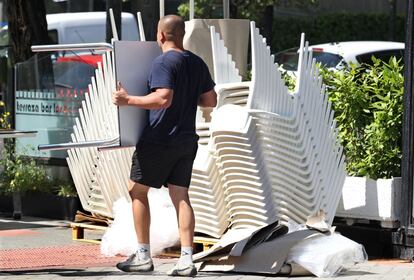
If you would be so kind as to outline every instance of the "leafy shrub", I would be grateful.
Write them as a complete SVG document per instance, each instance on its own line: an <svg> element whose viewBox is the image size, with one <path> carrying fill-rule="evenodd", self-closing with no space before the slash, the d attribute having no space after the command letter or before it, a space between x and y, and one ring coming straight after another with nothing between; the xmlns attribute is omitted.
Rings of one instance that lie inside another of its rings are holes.
<svg viewBox="0 0 414 280"><path fill-rule="evenodd" d="M395 58L391 58L389 62L384 62L372 57L374 64L358 67L354 65L340 71L321 70L324 82L327 86L327 93L334 109L340 138L344 147L347 161L347 170L350 176L367 176L374 179L381 178L388 178L401 175L401 161L403 97L403 66Z"/></svg>
<svg viewBox="0 0 414 280"><path fill-rule="evenodd" d="M77 192L75 187L72 181L65 181L58 179L49 179L47 184L47 188L52 194L63 197L75 197L77 196Z"/></svg>
<svg viewBox="0 0 414 280"><path fill-rule="evenodd" d="M346 168L349 175L354 176L365 176L375 179L401 176L402 142L403 87L404 82L403 69L401 62L392 57L388 63L372 57L374 64L361 66L351 65L341 71L332 71L320 68L328 97L334 111L340 138L346 157ZM294 76L284 74L287 87L292 91L295 85L295 80Z"/></svg>
<svg viewBox="0 0 414 280"><path fill-rule="evenodd" d="M11 139L5 139L3 149L1 150L0 161L0 193L25 192L31 190L41 190L44 188L46 179L46 173L44 168L36 163L34 159L17 154L15 150L14 143ZM10 120L10 113L5 110L5 106L3 102L0 102L0 129L11 129Z"/></svg>
<svg viewBox="0 0 414 280"><path fill-rule="evenodd" d="M12 145L7 145L2 152L2 157L0 160L0 164L3 168L3 171L0 175L0 192L5 193L33 191L45 191L46 179L47 179L45 170L42 165L38 165L34 159L16 154Z"/></svg>
<svg viewBox="0 0 414 280"><path fill-rule="evenodd" d="M23 193L27 191L37 191L46 192L65 197L74 197L78 195L72 181L69 182L53 179L47 176L45 169L42 165L37 164L35 160L32 158L16 153L14 142L12 139L5 139L3 148L0 154L0 193L8 193L19 192ZM10 129L10 113L6 111L4 103L0 101L0 129Z"/></svg>
<svg viewBox="0 0 414 280"><path fill-rule="evenodd" d="M4 102L0 101L0 129L9 129L11 128L10 121L10 114L9 112L5 110L5 106Z"/></svg>

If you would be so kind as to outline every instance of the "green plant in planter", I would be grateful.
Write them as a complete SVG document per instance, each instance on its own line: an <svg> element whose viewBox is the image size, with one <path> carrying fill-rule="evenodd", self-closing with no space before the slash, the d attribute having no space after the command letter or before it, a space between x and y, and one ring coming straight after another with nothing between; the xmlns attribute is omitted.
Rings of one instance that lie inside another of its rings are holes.
<svg viewBox="0 0 414 280"><path fill-rule="evenodd" d="M14 193L18 192L23 193L27 191L36 190L42 191L45 186L46 178L45 170L42 166L38 165L34 159L16 153L14 141L10 139L5 139L4 143L4 147L1 152L0 159L0 165L2 169L0 169L0 193ZM10 113L5 110L5 104L0 101L0 129L11 129L10 120Z"/></svg>
<svg viewBox="0 0 414 280"><path fill-rule="evenodd" d="M0 165L3 166L3 171L0 176L0 191L4 193L9 193L18 192L23 193L27 191L44 191L46 179L46 172L42 165L38 165L34 159L20 155L15 152L14 147L8 146L3 150L1 159L0 160Z"/></svg>
<svg viewBox="0 0 414 280"><path fill-rule="evenodd" d="M402 139L403 87L403 64L392 57L387 63L373 57L373 65L364 65L360 66L352 65L340 71L331 71L320 67L323 80L326 85L326 92L334 110L339 134L346 156L346 168L349 175L354 176L366 176L374 179L396 177L401 176L401 162L402 154L401 147ZM291 76L285 75L287 86L291 89L295 86Z"/></svg>
<svg viewBox="0 0 414 280"><path fill-rule="evenodd" d="M381 178L387 178L401 176L401 158L403 98L403 88L404 80L402 63L392 57L387 63L373 57L373 65L364 65L360 67L353 65L346 69L336 72L322 70L324 82L327 86L327 93L335 111L335 117L337 121L339 132L345 151L347 159L347 172L353 176L367 176L374 179Z"/></svg>
<svg viewBox="0 0 414 280"><path fill-rule="evenodd" d="M77 197L77 193L76 189L72 183L62 182L58 184L57 184L54 190L54 193L56 193L56 195L63 197Z"/></svg>

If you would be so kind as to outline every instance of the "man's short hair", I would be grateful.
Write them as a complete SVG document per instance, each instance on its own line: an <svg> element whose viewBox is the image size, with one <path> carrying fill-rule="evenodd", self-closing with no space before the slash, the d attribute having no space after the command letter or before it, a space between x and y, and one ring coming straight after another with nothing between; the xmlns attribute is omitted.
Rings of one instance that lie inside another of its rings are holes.
<svg viewBox="0 0 414 280"><path fill-rule="evenodd" d="M185 32L185 25L184 21L180 16L174 15L167 15L160 19L160 20L158 24L158 29L165 34L167 40L170 41L182 40L184 36Z"/></svg>

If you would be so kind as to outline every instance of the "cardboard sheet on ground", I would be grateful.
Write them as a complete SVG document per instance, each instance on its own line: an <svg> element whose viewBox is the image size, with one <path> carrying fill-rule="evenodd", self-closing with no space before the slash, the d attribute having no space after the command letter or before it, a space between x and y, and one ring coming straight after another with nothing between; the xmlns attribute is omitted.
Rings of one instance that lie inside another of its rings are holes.
<svg viewBox="0 0 414 280"><path fill-rule="evenodd" d="M250 248L266 240L280 236L287 233L288 229L286 226L278 224L278 220L270 224L259 228L249 229L232 229L225 233L219 241L213 246L207 250L194 255L193 259L198 262L213 259L213 260L219 258L219 256L225 256L229 255L236 256L240 256L244 252Z"/></svg>
<svg viewBox="0 0 414 280"><path fill-rule="evenodd" d="M257 245L281 236L289 232L288 226L278 224L278 222L273 223L268 225L262 228L249 237L236 243L233 247L230 253L231 256L240 256L251 248Z"/></svg>
<svg viewBox="0 0 414 280"><path fill-rule="evenodd" d="M115 69L117 78L130 95L141 96L148 94L147 82L149 73L151 69L152 61L161 54L161 50L156 42L124 41L117 41L114 43ZM136 146L142 131L146 124L147 120L146 110L135 107L127 106L118 107L119 122L120 147Z"/></svg>
<svg viewBox="0 0 414 280"><path fill-rule="evenodd" d="M244 229L230 229L221 237L219 241L210 248L209 249L193 255L193 261L198 262L204 261L210 259L215 259L219 256L223 256L228 255L235 243L251 236L253 232L258 230L254 228L248 228Z"/></svg>
<svg viewBox="0 0 414 280"><path fill-rule="evenodd" d="M200 271L213 272L233 272L252 273L275 274L279 273L286 260L291 248L298 243L310 237L322 234L313 230L302 230L286 234L266 242L261 243L244 252L241 256L233 256L227 255L215 260L211 260L203 262L200 268Z"/></svg>

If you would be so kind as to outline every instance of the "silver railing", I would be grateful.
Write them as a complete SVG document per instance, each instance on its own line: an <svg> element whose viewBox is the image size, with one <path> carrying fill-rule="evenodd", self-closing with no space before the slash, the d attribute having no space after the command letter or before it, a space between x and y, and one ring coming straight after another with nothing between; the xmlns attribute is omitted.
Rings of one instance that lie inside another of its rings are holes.
<svg viewBox="0 0 414 280"><path fill-rule="evenodd" d="M73 143L49 144L43 145L39 145L38 148L39 151L63 150L66 150L75 148L79 148L100 147L108 147L119 146L119 137L115 137L115 138L103 140L99 140L85 141Z"/></svg>
<svg viewBox="0 0 414 280"><path fill-rule="evenodd" d="M113 47L112 44L106 43L81 43L77 44L66 44L44 45L36 45L31 47L33 52L39 52L62 51L73 51L90 50L113 51ZM51 144L39 145L38 148L39 151L65 150L76 148L103 147L114 147L119 146L119 136L111 139L97 140L86 141L73 143L74 142L55 144Z"/></svg>
<svg viewBox="0 0 414 280"><path fill-rule="evenodd" d="M69 44L65 44L43 45L36 45L31 47L32 52L40 52L61 51L70 51L91 50L113 51L113 47L111 44L102 42L103 43L89 43Z"/></svg>

